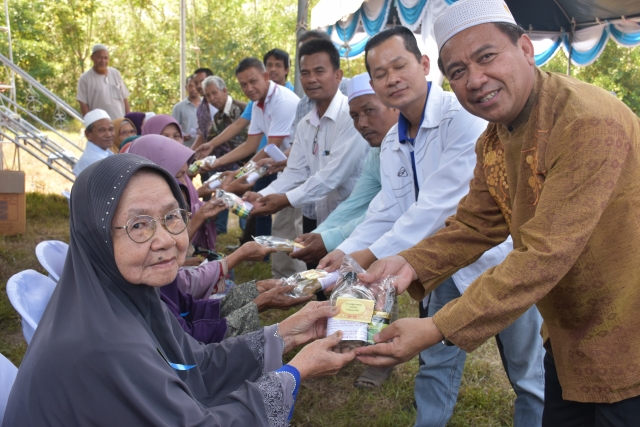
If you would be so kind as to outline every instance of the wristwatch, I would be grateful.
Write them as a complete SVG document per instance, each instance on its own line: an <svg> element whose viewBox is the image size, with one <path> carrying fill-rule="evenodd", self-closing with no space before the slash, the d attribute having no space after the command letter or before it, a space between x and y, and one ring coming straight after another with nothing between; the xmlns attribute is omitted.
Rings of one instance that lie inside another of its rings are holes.
<svg viewBox="0 0 640 427"><path fill-rule="evenodd" d="M441 342L443 345L448 346L455 346L455 344L454 343L450 341L445 337Z"/></svg>

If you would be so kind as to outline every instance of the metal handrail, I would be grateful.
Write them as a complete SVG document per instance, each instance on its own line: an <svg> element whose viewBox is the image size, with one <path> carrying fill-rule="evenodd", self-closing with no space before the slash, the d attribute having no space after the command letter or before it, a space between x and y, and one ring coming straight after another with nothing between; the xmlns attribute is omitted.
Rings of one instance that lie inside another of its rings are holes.
<svg viewBox="0 0 640 427"><path fill-rule="evenodd" d="M34 120L49 131L54 133L68 143L81 151L85 150L70 140L60 133L54 128L29 111L6 96L0 92L0 100L4 101L18 109L29 117Z"/></svg>
<svg viewBox="0 0 640 427"><path fill-rule="evenodd" d="M50 91L25 71L19 67L5 56L0 53L0 61L36 89L74 118L83 123L83 118L77 111L56 95Z"/></svg>

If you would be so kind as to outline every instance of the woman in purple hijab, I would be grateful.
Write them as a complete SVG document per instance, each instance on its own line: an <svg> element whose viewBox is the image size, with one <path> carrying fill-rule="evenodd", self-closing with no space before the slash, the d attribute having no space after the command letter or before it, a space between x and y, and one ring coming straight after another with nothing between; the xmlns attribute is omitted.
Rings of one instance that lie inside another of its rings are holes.
<svg viewBox="0 0 640 427"><path fill-rule="evenodd" d="M207 202L200 201L196 189L187 173L189 160L194 156L195 152L189 148L177 143L169 138L156 134L148 134L135 140L129 148L129 153L139 155L148 159L170 172L178 182L187 188L189 196L189 204L191 208L192 218L189 224L190 237L193 245L215 251L216 247L216 229L214 221L210 219L226 208L221 205L214 200ZM160 116L154 116L150 121Z"/></svg>
<svg viewBox="0 0 640 427"><path fill-rule="evenodd" d="M180 144L184 144L183 134L178 122L171 116L163 114L159 114L147 120L144 124L142 131L142 135L153 135L151 134L161 135L172 139Z"/></svg>
<svg viewBox="0 0 640 427"><path fill-rule="evenodd" d="M125 114L125 118L131 121L134 125L136 129L137 133L137 135L141 135L141 134L145 119L145 113L139 112L132 112Z"/></svg>

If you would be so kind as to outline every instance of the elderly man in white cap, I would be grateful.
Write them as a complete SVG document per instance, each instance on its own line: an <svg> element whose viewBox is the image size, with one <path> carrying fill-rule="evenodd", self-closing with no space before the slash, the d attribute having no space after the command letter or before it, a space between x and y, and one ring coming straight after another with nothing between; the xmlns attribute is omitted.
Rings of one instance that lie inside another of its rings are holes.
<svg viewBox="0 0 640 427"><path fill-rule="evenodd" d="M517 24L506 5L501 0L466 0L455 3L435 23L436 40L440 49L441 67L464 109L491 122L476 144L476 166L469 190L445 228L397 256L377 261L361 279L368 281L390 274L398 275L397 291L407 290L415 298L422 298L442 281L511 235L515 248L502 263L480 275L461 297L449 303L432 317L418 320L402 319L385 329L375 340L381 344L358 350L360 361L381 366L408 360L420 351L444 340L470 352L500 331L535 304L544 318L542 332L545 348L545 399L542 426L638 426L640 410L640 247L640 122L633 112L608 92L564 75L543 72L535 66L533 43Z"/></svg>
<svg viewBox="0 0 640 427"><path fill-rule="evenodd" d="M85 134L87 142L84 152L74 167L73 170L74 175L78 176L86 167L113 154L110 148L113 143L115 135L114 127L111 119L105 110L96 109L87 113L84 118Z"/></svg>
<svg viewBox="0 0 640 427"><path fill-rule="evenodd" d="M452 93L446 92L426 80L430 65L428 57L421 54L413 33L405 27L393 27L377 34L369 40L365 48L365 61L374 90L383 103L400 111L398 124L391 129L382 143L381 164L382 189L369 206L366 218L340 246L319 263L319 267L337 268L344 254L351 254L365 269L377 260L410 248L424 238L432 235L445 226L445 219L454 213L459 201L468 190L475 160L474 147L477 139L486 127L486 122L466 112ZM543 350L538 332L542 321L536 309L532 308L497 338L506 371L517 395L514 423L517 427L540 425L543 405ZM416 426L432 427L445 425L453 412L462 375L466 353L458 347L441 344L420 353L421 363L415 386L417 413ZM430 295L422 295L420 317L431 316L449 302L459 297L477 276L501 262L512 247L508 241L483 255L480 259L445 280Z"/></svg>
<svg viewBox="0 0 640 427"><path fill-rule="evenodd" d="M82 115L84 116L90 111L97 109L105 110L109 115L112 120L123 117L130 112L130 108L128 99L129 92L118 70L108 66L109 62L109 53L107 47L102 44L93 45L91 58L93 63L93 67L84 73L83 73L78 82L77 94L76 98L80 105Z"/></svg>

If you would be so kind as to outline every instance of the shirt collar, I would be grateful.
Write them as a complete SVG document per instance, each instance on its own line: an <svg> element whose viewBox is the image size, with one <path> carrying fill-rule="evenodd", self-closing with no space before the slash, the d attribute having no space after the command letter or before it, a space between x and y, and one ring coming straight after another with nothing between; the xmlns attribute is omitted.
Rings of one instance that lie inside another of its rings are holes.
<svg viewBox="0 0 640 427"><path fill-rule="evenodd" d="M438 127L442 119L443 113L441 108L442 100L444 92L442 88L429 82L429 86L427 98L423 110L423 115L420 124L419 129L424 128L428 129ZM397 126L398 138L398 142L402 144L407 143L407 130L409 123L407 119L400 112Z"/></svg>
<svg viewBox="0 0 640 427"><path fill-rule="evenodd" d="M307 120L310 124L317 127L320 123L321 119L326 117L330 119L335 122L340 115L342 103L346 97L338 89L330 104L322 118L318 115L317 107L315 103L311 113Z"/></svg>
<svg viewBox="0 0 640 427"><path fill-rule="evenodd" d="M267 95L264 102L260 101L259 101L255 104L264 111L265 106L270 100L273 95L277 89L277 84L270 80L269 83L269 87Z"/></svg>
<svg viewBox="0 0 640 427"><path fill-rule="evenodd" d="M233 101L232 97L230 96L228 96L223 110L223 114L229 116L229 115Z"/></svg>

